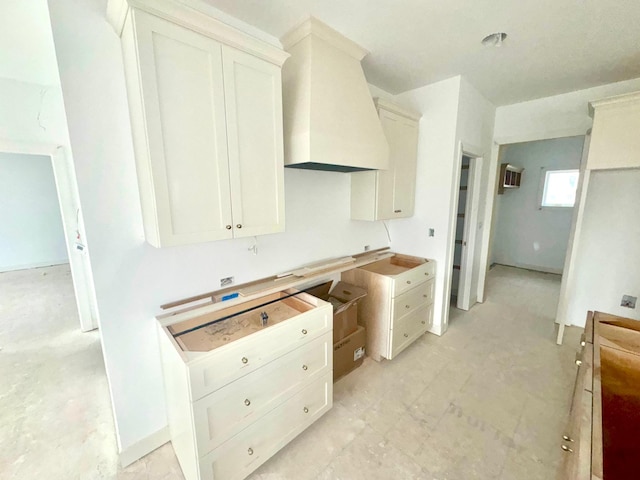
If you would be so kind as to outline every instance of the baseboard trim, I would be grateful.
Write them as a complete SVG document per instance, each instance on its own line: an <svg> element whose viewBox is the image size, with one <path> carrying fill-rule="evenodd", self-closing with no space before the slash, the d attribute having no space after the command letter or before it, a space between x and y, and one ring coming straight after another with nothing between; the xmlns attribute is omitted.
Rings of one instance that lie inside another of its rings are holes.
<svg viewBox="0 0 640 480"><path fill-rule="evenodd" d="M564 269L560 269L549 267L538 266L525 264L521 264L517 263L513 265L509 264L497 262L493 264L498 267L498 265L527 270L544 273L556 274L557 275L562 275Z"/></svg>
<svg viewBox="0 0 640 480"><path fill-rule="evenodd" d="M61 259L59 260L53 260L42 262L26 264L14 265L4 266L0 267L0 273L12 271L24 270L31 269L62 265L65 264L69 264L69 259Z"/></svg>
<svg viewBox="0 0 640 480"><path fill-rule="evenodd" d="M167 426L144 438L130 446L122 450L119 455L120 464L124 468L150 453L161 446L170 441L170 436L169 427Z"/></svg>

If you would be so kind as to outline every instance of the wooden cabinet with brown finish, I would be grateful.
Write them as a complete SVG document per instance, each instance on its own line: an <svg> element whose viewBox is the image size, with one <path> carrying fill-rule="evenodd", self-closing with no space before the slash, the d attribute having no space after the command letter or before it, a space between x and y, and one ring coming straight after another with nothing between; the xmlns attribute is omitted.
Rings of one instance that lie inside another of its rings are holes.
<svg viewBox="0 0 640 480"><path fill-rule="evenodd" d="M637 460L640 456L640 444L637 440L637 433L640 429L640 321L625 318L598 312L589 312L584 335L581 342L582 350L575 362L579 365L568 426L563 435L561 447L566 454L558 474L558 480L603 480L606 476L606 480L626 480L637 476Z"/></svg>

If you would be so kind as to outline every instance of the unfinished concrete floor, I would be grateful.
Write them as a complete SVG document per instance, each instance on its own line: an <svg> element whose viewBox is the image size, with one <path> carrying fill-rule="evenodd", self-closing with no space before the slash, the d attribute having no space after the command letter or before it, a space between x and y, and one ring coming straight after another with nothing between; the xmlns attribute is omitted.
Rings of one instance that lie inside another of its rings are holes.
<svg viewBox="0 0 640 480"><path fill-rule="evenodd" d="M523 480L550 480L561 457L560 442L576 370L573 359L582 329L568 328L564 347L556 346L553 320L560 284L560 277L499 266L489 272L487 301L468 312L452 310L449 330L442 338L427 334L393 361L377 363L367 358L361 367L335 384L333 409L249 477L253 480L306 479L388 479L461 480L484 479ZM182 479L170 443L125 469L118 469L107 390L97 334L80 334L67 269L58 267L1 275L0 374L2 379L0 421L0 478L93 479ZM49 282L62 279L69 284L61 291Z"/></svg>

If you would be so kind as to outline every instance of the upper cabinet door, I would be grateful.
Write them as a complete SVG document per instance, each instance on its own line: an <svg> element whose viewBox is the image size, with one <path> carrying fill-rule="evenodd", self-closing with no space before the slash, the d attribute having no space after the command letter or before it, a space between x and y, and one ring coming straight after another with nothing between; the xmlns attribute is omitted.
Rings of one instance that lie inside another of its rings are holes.
<svg viewBox="0 0 640 480"><path fill-rule="evenodd" d="M232 224L222 63L222 45L214 40L162 19L134 9L131 37L124 31L125 63L128 57L127 50L137 52L138 73L139 91L142 99L140 111L136 111L130 92L130 101L143 210L147 240L156 247L210 241L233 237ZM135 90L132 79L128 78L128 90ZM133 68L126 68L130 78Z"/></svg>
<svg viewBox="0 0 640 480"><path fill-rule="evenodd" d="M234 233L234 237L259 235L284 231L284 183L281 70L278 66L224 45L223 54L224 86L225 90L229 162Z"/></svg>
<svg viewBox="0 0 640 480"><path fill-rule="evenodd" d="M411 217L414 212L416 180L418 133L418 125L416 121L396 115L398 121L387 124L391 132L388 136L394 169L393 188L393 207L392 218Z"/></svg>

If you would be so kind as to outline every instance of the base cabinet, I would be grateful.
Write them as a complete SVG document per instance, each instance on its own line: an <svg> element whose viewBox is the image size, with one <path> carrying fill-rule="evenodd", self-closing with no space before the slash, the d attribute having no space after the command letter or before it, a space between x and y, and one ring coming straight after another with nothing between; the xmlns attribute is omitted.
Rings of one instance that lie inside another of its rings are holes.
<svg viewBox="0 0 640 480"><path fill-rule="evenodd" d="M189 318L167 324L161 321L159 333L168 417L172 443L186 480L242 480L324 414L332 407L333 379L333 308L330 304L305 293L286 291L210 313L198 313L197 309L189 313ZM263 313L268 316L266 325L261 324Z"/></svg>
<svg viewBox="0 0 640 480"><path fill-rule="evenodd" d="M367 335L366 348L367 355L378 361L384 358L391 360L432 327L433 323L433 303L435 268L435 261L405 255L395 254L394 256L342 273L342 281L365 288L368 292L367 296L362 300L358 309L358 322L366 328Z"/></svg>

